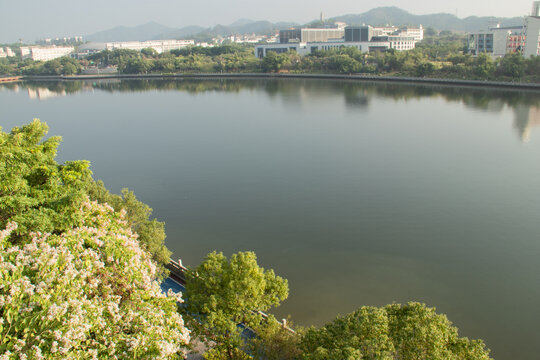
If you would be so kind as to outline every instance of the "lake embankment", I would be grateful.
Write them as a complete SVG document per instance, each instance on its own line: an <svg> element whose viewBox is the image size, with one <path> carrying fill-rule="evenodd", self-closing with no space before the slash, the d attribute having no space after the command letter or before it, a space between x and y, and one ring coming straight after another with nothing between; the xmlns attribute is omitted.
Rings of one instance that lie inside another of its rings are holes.
<svg viewBox="0 0 540 360"><path fill-rule="evenodd" d="M348 74L350 75L336 74L309 74L287 73L201 73L187 74L183 73L181 74L116 74L102 75L40 76L24 76L22 80L41 81L62 81L85 80L122 79L130 80L139 79L162 79L166 80L177 79L251 79L255 78L270 79L318 79L341 80L348 80L372 82L384 82L407 83L441 85L460 86L517 89L540 90L540 84L532 83L491 81L474 80L407 77L379 76Z"/></svg>

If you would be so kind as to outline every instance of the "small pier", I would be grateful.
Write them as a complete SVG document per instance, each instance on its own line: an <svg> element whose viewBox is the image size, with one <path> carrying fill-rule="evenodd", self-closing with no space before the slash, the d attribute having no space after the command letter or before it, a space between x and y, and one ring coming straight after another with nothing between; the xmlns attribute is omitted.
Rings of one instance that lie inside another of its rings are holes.
<svg viewBox="0 0 540 360"><path fill-rule="evenodd" d="M21 79L21 77L17 76L5 77L1 77L0 75L0 83L15 82L20 81Z"/></svg>

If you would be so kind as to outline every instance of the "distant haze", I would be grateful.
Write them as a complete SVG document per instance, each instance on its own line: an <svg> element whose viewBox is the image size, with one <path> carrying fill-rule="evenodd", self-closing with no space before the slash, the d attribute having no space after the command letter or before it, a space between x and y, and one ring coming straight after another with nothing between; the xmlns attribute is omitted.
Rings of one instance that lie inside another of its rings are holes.
<svg viewBox="0 0 540 360"><path fill-rule="evenodd" d="M532 0L507 1L477 0L434 1L420 0L383 0L376 3L362 2L350 0L337 0L330 2L321 0L273 1L219 0L193 1L163 0L146 1L138 0L116 0L112 1L96 0L89 2L70 0L20 0L16 1L0 0L0 43L14 42L21 38L25 42L32 42L40 38L49 37L87 35L121 25L134 26L153 21L174 28L184 27L189 25L212 26L218 24L229 24L241 18L257 20L286 21L305 23L319 18L321 10L325 18L349 14L359 14L367 11L376 6L396 6L414 14L450 13L462 18L469 16L488 16L509 17L522 16L531 12Z"/></svg>

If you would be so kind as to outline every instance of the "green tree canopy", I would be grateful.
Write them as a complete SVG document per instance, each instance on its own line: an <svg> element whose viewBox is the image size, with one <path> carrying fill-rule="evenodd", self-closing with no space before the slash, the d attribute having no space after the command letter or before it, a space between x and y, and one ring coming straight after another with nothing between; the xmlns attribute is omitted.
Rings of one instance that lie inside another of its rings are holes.
<svg viewBox="0 0 540 360"><path fill-rule="evenodd" d="M53 233L59 233L80 224L80 216L77 210L85 197L85 184L92 180L88 161L79 161L67 162L62 165L56 163L55 159L58 145L61 141L61 137L51 137L46 140L42 141L48 130L47 125L36 119L31 123L20 128L15 126L9 134L0 131L0 228L4 227L10 222L16 222L18 226L16 239L25 238L30 232Z"/></svg>
<svg viewBox="0 0 540 360"><path fill-rule="evenodd" d="M152 209L137 199L133 192L124 189L121 196L112 194L107 190L102 182L93 180L88 161L71 161L64 164L58 164L55 159L61 138L53 136L43 140L49 130L47 125L36 119L27 126L13 128L10 133L0 132L0 229L15 221L19 226L11 238L13 242L26 242L30 240L30 233L35 232L59 234L81 224L80 206L88 196L93 200L109 204L117 211L124 209L127 213L128 224L134 232L138 232L141 245L151 253L154 260L161 264L169 263L171 252L164 246L165 236L164 223L150 218Z"/></svg>
<svg viewBox="0 0 540 360"><path fill-rule="evenodd" d="M284 66L290 63L289 57L285 54L278 54L273 51L269 51L262 61L262 67L265 72L275 72L279 70Z"/></svg>
<svg viewBox="0 0 540 360"><path fill-rule="evenodd" d="M275 275L272 270L265 270L257 264L256 255L252 252L242 252L232 255L229 261L222 253L211 252L197 268L188 272L186 284L187 298L186 305L183 311L194 334L213 348L212 353L217 358L234 359L243 357L240 350L243 345L239 323L255 329L261 325L263 318L259 311L266 311L275 306L279 305L288 295L288 285L287 280Z"/></svg>
<svg viewBox="0 0 540 360"><path fill-rule="evenodd" d="M457 328L452 325L445 315L437 314L434 308L429 308L419 303L411 302L405 305L393 304L381 308L366 306L354 312L343 317L339 317L332 322L318 329L310 328L302 339L301 346L304 352L304 360L342 359L347 360L363 359L392 360L416 360L420 359L443 360L489 360L489 352L481 340L471 340L459 337Z"/></svg>
<svg viewBox="0 0 540 360"><path fill-rule="evenodd" d="M508 54L501 58L499 63L500 71L503 75L510 77L513 79L518 80L524 75L525 71L525 60L520 53L514 53L512 54Z"/></svg>

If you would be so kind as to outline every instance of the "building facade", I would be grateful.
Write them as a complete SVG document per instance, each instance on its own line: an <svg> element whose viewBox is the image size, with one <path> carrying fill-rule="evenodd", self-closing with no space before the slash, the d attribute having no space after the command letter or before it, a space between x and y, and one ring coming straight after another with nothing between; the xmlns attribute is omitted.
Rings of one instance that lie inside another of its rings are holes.
<svg viewBox="0 0 540 360"><path fill-rule="evenodd" d="M183 48L188 46L192 46L195 44L194 40L154 40L152 41L140 41L118 42L110 42L105 44L105 49L107 50L126 49L139 51L146 48L151 48L160 53Z"/></svg>
<svg viewBox="0 0 540 360"><path fill-rule="evenodd" d="M343 39L344 33L344 27L339 27L337 28L306 28L296 29L280 30L279 35L279 44L298 43L323 42L340 40Z"/></svg>
<svg viewBox="0 0 540 360"><path fill-rule="evenodd" d="M33 46L29 47L20 47L20 51L22 59L31 59L35 61L47 61L62 57L68 55L74 51L74 47L48 46L44 47L40 46Z"/></svg>
<svg viewBox="0 0 540 360"><path fill-rule="evenodd" d="M371 40L374 34L372 26L347 26L345 30L344 38L345 42L366 42Z"/></svg>
<svg viewBox="0 0 540 360"><path fill-rule="evenodd" d="M525 18L525 24L524 28L525 36L523 55L526 59L532 56L536 56L540 55L540 16L530 16Z"/></svg>
<svg viewBox="0 0 540 360"><path fill-rule="evenodd" d="M470 33L468 36L468 53L476 56L481 53L485 53L494 57L500 57L504 56L508 53L519 51L523 48L524 34L524 26L506 27L495 26L487 30L474 33Z"/></svg>
<svg viewBox="0 0 540 360"><path fill-rule="evenodd" d="M255 55L259 58L264 58L269 52L282 53L290 51L295 51L298 55L303 56L311 54L316 51L320 50L322 51L337 50L342 47L353 47L363 52L367 53L377 51L383 51L390 48L390 42L377 42L373 41L367 42L354 42L323 42L301 43L277 44L255 46Z"/></svg>
<svg viewBox="0 0 540 360"><path fill-rule="evenodd" d="M293 43L297 43L301 42L301 29L288 29L286 30L280 30L279 33L279 43L282 44Z"/></svg>
<svg viewBox="0 0 540 360"><path fill-rule="evenodd" d="M320 42L324 42L342 40L344 35L344 29L334 28L326 28L318 29L306 28L301 30L301 42L303 43Z"/></svg>

